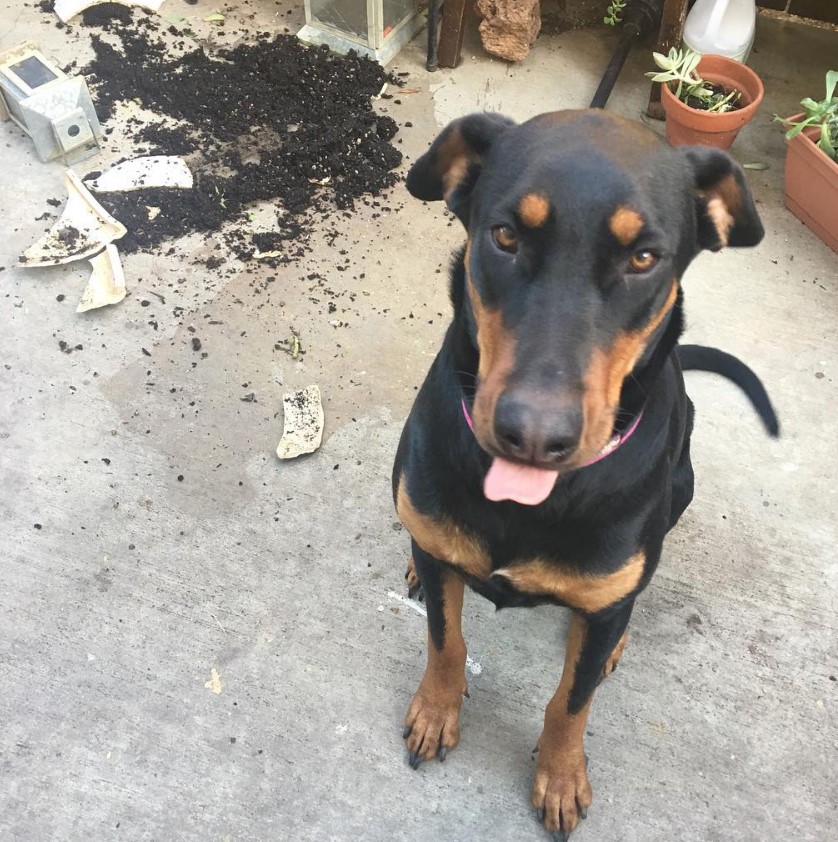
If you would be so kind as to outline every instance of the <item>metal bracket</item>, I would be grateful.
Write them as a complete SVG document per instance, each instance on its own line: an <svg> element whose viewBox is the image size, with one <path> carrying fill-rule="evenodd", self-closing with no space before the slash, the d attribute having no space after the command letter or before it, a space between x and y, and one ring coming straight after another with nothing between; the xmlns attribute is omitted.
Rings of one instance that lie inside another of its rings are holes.
<svg viewBox="0 0 838 842"><path fill-rule="evenodd" d="M61 155L65 163L69 167L99 152L100 148L97 138L82 108L76 108L60 117L53 119L51 123L55 138L62 151Z"/></svg>

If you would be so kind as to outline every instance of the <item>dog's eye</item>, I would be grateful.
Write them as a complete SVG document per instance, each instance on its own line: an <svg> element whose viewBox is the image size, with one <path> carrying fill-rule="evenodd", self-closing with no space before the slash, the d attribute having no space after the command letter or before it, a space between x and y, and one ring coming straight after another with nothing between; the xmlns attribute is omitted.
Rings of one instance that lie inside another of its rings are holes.
<svg viewBox="0 0 838 842"><path fill-rule="evenodd" d="M659 259L655 254L647 250L642 250L633 254L629 261L629 267L631 272L636 273L644 273L650 271L657 263Z"/></svg>
<svg viewBox="0 0 838 842"><path fill-rule="evenodd" d="M495 244L500 250L513 254L517 252L518 244L517 236L515 232L510 226L501 224L492 228L492 237Z"/></svg>

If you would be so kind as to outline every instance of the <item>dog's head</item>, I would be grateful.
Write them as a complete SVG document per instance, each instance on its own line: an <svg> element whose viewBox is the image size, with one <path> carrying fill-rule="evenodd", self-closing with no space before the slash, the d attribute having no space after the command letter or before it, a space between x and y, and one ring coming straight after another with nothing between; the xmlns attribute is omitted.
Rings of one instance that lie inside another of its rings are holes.
<svg viewBox="0 0 838 842"><path fill-rule="evenodd" d="M601 111L567 111L542 115L521 125L494 114L474 114L449 124L409 172L407 186L412 195L423 200L444 200L468 231L465 255L466 316L479 359L478 380L473 409L476 437L486 452L513 462L553 470L577 468L595 457L611 437L624 381L648 359L674 307L683 270L701 249L756 245L764 233L741 168L725 153L705 148L672 149L641 124Z"/></svg>

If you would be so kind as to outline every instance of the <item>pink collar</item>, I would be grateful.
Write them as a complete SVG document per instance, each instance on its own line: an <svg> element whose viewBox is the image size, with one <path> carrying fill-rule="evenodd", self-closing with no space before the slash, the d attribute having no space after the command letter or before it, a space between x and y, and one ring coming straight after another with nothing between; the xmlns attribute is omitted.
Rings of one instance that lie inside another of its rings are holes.
<svg viewBox="0 0 838 842"><path fill-rule="evenodd" d="M618 434L614 434L602 449L598 455L580 467L587 467L597 463L614 452L631 437L636 430L643 416L643 411L641 410L631 425L625 432ZM472 433L474 432L474 425L464 398L461 398L461 404L464 417Z"/></svg>

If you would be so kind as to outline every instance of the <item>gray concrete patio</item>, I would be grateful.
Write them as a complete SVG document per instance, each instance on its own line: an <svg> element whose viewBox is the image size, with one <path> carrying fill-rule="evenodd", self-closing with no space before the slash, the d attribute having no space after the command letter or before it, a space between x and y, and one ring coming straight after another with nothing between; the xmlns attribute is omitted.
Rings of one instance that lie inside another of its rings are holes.
<svg viewBox="0 0 838 842"><path fill-rule="evenodd" d="M391 508L389 475L399 430L448 321L445 267L462 234L441 209L412 201L400 183L379 208L361 207L330 243L322 226L312 255L279 271L248 263L229 278L192 263L217 241L195 236L176 242L177 255L141 254L124 258L130 296L119 305L79 316L74 311L89 271L86 263L23 271L16 258L43 232L47 198L64 196L60 164L40 164L22 131L0 123L0 309L0 558L0 838L15 840L536 840L544 838L528 807L533 747L560 672L566 616L558 609L501 612L471 594L464 625L473 663L460 747L445 762L410 771L403 753L400 722L425 665L425 618L403 599L407 540ZM838 257L782 207L783 137L770 115L793 113L801 97L821 95L824 71L835 66L837 34L761 20L752 65L766 82L765 105L733 146L736 159L770 166L748 174L768 233L760 248L699 257L685 280L689 340L717 345L746 359L763 376L782 418L783 439L770 441L736 388L706 375L687 376L698 414L693 450L698 482L695 502L668 541L659 573L639 603L622 667L596 696L587 743L595 805L574 839L755 842L767 839L825 842L838 826L836 475ZM457 71L424 72L421 35L395 61L414 93L383 105L404 127L402 150L413 160L447 120L484 107L522 119L542 111L587 105L613 46L613 35L597 30L543 36L520 67L490 60L470 41ZM319 453L287 464L276 460L282 393L314 382L323 390L327 430ZM42 13L18 0L0 0L0 49L31 39L61 62L89 57L89 30L59 31ZM609 107L636 118L646 104L648 53L631 56ZM300 24L300 12L254 2L253 30ZM294 327L307 353L299 362L273 348ZM173 0L163 13L201 15L217 8L207 0L194 7ZM339 306L336 315L306 275L324 274ZM109 148L81 173L131 153ZM194 368L193 334L209 355ZM268 293L256 293L268 274L277 276ZM62 354L59 339L84 349Z"/></svg>

